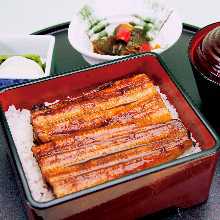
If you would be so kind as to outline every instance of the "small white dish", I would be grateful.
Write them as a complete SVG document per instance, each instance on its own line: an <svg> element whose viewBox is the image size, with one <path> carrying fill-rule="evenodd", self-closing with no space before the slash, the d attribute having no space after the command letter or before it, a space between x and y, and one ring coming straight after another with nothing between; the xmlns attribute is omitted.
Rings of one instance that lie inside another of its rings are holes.
<svg viewBox="0 0 220 220"><path fill-rule="evenodd" d="M45 69L44 74L40 74L38 78L35 74L24 73L25 77L26 78L24 78L22 74L10 73L13 75L13 79L32 79L40 78L49 76L52 70L53 66L53 53L55 42L55 38L54 36L46 35L1 35L0 38L0 55L13 55L34 54L39 55L44 61L46 65L45 64ZM5 74L0 74L0 79L11 79L11 78L9 73Z"/></svg>
<svg viewBox="0 0 220 220"><path fill-rule="evenodd" d="M119 58L120 56L101 55L93 52L92 45L87 33L88 28L84 22L79 15L79 11L81 10L83 6L87 5L92 8L94 13L96 17L101 18L106 18L108 21L120 24L124 22L129 22L131 15L136 14L143 16L151 17L157 21L163 20L162 16L168 12L173 11L169 18L165 23L155 41L161 45L161 49L156 49L151 52L159 53L163 52L172 46L178 40L181 35L182 31L182 23L180 18L177 13L173 8L169 7L164 3L160 0L140 0L136 1L132 0L123 0L119 1L115 0L108 1L96 0L88 0L75 11L77 11L74 15L70 24L68 32L68 37L69 41L73 48L79 52L83 56L85 60L91 64L95 64Z"/></svg>

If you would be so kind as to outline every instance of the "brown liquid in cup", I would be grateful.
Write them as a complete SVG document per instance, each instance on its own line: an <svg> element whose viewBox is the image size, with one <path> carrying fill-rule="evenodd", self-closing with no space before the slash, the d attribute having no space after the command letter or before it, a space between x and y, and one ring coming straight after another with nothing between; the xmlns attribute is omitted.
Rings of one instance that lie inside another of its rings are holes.
<svg viewBox="0 0 220 220"><path fill-rule="evenodd" d="M209 79L215 82L220 83L220 27L217 27L208 33L196 50L195 53L195 61L196 65L205 76Z"/></svg>

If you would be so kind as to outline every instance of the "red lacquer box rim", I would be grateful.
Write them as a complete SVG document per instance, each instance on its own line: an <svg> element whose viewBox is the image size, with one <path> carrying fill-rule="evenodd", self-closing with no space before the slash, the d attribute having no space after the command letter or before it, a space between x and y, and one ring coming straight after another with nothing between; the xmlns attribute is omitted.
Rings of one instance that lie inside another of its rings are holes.
<svg viewBox="0 0 220 220"><path fill-rule="evenodd" d="M177 88L183 96L188 104L204 125L209 133L211 134L216 144L211 148L192 155L187 156L152 168L141 171L137 173L126 176L94 187L75 193L69 195L62 198L57 199L47 202L38 202L34 200L31 194L18 154L7 122L5 116L4 112L2 108L0 108L1 121L3 122L4 131L6 135L7 140L9 144L9 149L15 164L16 164L16 168L23 186L27 201L33 208L40 209L44 209L49 208L56 205L59 205L65 202L76 199L78 198L112 186L121 183L135 179L139 177L153 173L171 167L197 159L208 156L214 154L219 151L220 145L219 138L217 134L195 105L194 106L190 99L184 91L178 84L174 78L170 73L171 72L163 61L159 55L152 53L143 53L145 54L134 55L127 57L121 58L116 60L77 70L73 72L64 73L57 76L48 77L43 79L40 79L20 85L9 87L1 90L0 93L1 94L10 90L11 90L29 85L36 84L40 82L44 82L48 80L52 80L58 78L95 69L113 65L118 63L132 60L147 56L152 56L156 58L171 80L175 84Z"/></svg>

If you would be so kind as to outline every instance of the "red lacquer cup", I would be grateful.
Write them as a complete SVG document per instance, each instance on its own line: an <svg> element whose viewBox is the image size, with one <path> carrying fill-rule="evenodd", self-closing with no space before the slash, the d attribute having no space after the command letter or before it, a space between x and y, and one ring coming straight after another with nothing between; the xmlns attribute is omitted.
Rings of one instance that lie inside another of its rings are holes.
<svg viewBox="0 0 220 220"><path fill-rule="evenodd" d="M213 118L217 122L216 112L218 114L218 103L220 99L220 21L209 25L199 30L192 39L189 45L188 54L191 65L198 88L204 109L211 121Z"/></svg>

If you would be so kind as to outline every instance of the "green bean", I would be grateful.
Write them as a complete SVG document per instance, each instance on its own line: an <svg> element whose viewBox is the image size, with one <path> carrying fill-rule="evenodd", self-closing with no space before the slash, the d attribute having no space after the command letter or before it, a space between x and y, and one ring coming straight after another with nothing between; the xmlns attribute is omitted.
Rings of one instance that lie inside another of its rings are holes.
<svg viewBox="0 0 220 220"><path fill-rule="evenodd" d="M138 18L140 20L146 22L144 23L149 23L153 24L154 23L152 19L150 18L144 17L137 14L132 15L136 18Z"/></svg>

